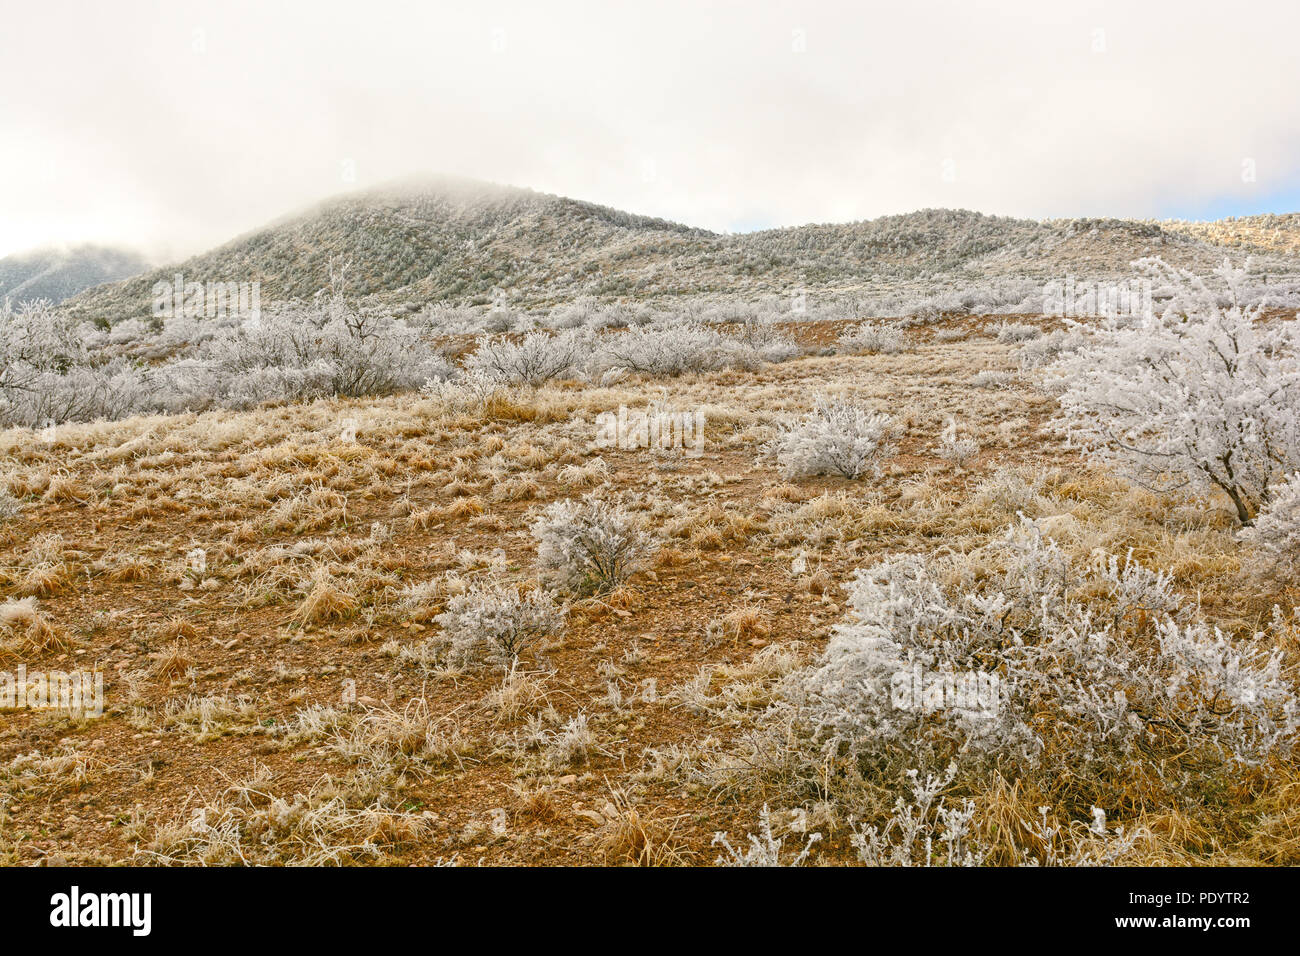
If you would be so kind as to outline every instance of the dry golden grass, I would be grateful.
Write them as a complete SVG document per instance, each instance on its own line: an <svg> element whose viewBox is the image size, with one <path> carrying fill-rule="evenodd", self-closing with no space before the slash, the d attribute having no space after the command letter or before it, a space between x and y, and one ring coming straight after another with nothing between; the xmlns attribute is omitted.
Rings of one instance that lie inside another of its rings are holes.
<svg viewBox="0 0 1300 956"><path fill-rule="evenodd" d="M893 356L813 356L765 368L625 381L608 388L564 382L455 409L418 395L67 426L52 446L19 429L0 432L1 482L24 506L0 533L0 654L34 668L103 668L110 711L95 721L6 712L0 745L41 752L0 778L11 831L51 833L46 846L0 848L29 864L55 851L73 859L176 862L477 863L664 865L712 863L712 833L752 831L764 802L783 820L800 810L827 835L813 861L850 864L848 813L826 796L832 779L879 823L892 809L885 780L851 780L835 756L783 806L784 780L754 792L729 782L745 756L743 746L793 670L816 658L844 613L842 588L854 570L896 553L972 552L1025 512L1076 560L1101 548L1171 573L1181 594L1234 636L1300 603L1297 583L1258 578L1219 505L1146 494L1082 463L1043 428L1053 402L1018 375L1003 389L970 386L975 370L1014 371L1013 350L974 333ZM529 587L535 575L529 508L595 490L623 496L663 541L649 569L614 591L573 603L562 634L525 653L513 669L450 659L437 620L451 596L490 578ZM1281 761L1224 780L1214 807L1175 806L1159 773L1136 766L1114 790L1110 820L1143 835L1131 859L1167 865L1300 862L1300 794L1294 767ZM877 479L785 479L758 451L780 416L798 414L824 389L889 409L900 425L899 449ZM1088 822L1078 779L996 780L976 796L975 830L996 865L1015 865L1066 851L1034 836L1042 805L1066 832ZM707 410L707 449L699 460L592 447L596 413L649 403ZM984 448L960 473L935 451L950 415ZM96 815L68 828L82 794L94 795ZM1289 668L1300 664L1294 633L1276 638ZM232 826L191 827L197 809ZM357 420L356 442L338 437L343 419ZM192 571L185 557L197 547L207 564Z"/></svg>

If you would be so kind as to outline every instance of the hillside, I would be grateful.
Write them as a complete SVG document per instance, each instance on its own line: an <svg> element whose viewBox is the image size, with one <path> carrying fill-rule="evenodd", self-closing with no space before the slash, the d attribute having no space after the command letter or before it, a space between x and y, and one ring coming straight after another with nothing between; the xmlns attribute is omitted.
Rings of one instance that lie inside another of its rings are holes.
<svg viewBox="0 0 1300 956"><path fill-rule="evenodd" d="M125 279L143 272L150 265L144 258L130 251L93 245L82 245L69 248L50 248L17 254L0 259L0 300L9 299L15 303L44 299L58 303L78 293L104 283Z"/></svg>
<svg viewBox="0 0 1300 956"><path fill-rule="evenodd" d="M1108 219L1035 221L940 208L846 224L821 224L728 236L553 195L468 180L418 179L341 197L276 222L201 255L77 297L72 306L84 317L113 320L149 312L152 285L181 273L189 281L260 281L263 301L309 297L327 284L331 259L350 261L348 291L389 306L414 310L434 301L484 306L500 292L512 306L534 308L591 296L605 301L707 295L757 296L802 288L839 294L892 292L901 287L938 289L967 288L986 280L1059 277L1067 273L1094 278L1123 276L1134 259L1157 254L1173 264L1206 271L1228 256L1254 255L1269 272L1300 273L1300 219L1290 216L1208 223L1163 223Z"/></svg>

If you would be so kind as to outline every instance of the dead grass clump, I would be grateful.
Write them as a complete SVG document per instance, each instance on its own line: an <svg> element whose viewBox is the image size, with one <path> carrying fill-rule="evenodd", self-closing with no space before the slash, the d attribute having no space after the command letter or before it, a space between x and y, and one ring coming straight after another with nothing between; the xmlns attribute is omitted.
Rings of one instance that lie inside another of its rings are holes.
<svg viewBox="0 0 1300 956"><path fill-rule="evenodd" d="M493 688L482 698L482 705L501 721L513 721L532 713L544 706L547 699L544 683L537 675L519 670L516 666L512 666L500 684Z"/></svg>
<svg viewBox="0 0 1300 956"><path fill-rule="evenodd" d="M636 866L647 867L683 865L689 862L690 854L683 846L674 842L677 828L684 817L661 819L633 803L625 793L615 790L598 812L605 822L598 828L594 839L597 856L604 865Z"/></svg>
<svg viewBox="0 0 1300 956"><path fill-rule="evenodd" d="M162 713L160 724L162 729L183 732L200 743L230 735L241 735L251 733L258 729L256 706L249 697L205 696L190 695L184 698L173 699L167 702Z"/></svg>
<svg viewBox="0 0 1300 956"><path fill-rule="evenodd" d="M104 559L102 566L106 568L106 578L113 583L140 583L149 579L152 566L151 562L138 555L132 554L110 556Z"/></svg>
<svg viewBox="0 0 1300 956"><path fill-rule="evenodd" d="M0 606L0 637L4 637L10 651L21 652L66 652L73 648L74 642L66 630L53 624L38 610L36 598L31 596L18 600L9 600Z"/></svg>
<svg viewBox="0 0 1300 956"><path fill-rule="evenodd" d="M172 681L183 677L194 664L185 645L178 641L167 649L151 656L154 662L150 672L156 677L163 680Z"/></svg>
<svg viewBox="0 0 1300 956"><path fill-rule="evenodd" d="M766 614L760 608L750 606L734 609L722 617L723 632L734 641L744 641L765 638L771 633Z"/></svg>
<svg viewBox="0 0 1300 956"><path fill-rule="evenodd" d="M61 592L71 581L71 570L64 559L64 541L58 534L42 534L33 539L22 562L16 582L17 589L20 596L46 596Z"/></svg>
<svg viewBox="0 0 1300 956"><path fill-rule="evenodd" d="M345 620L355 614L359 606L355 596L337 584L336 580L327 569L322 567L314 571L308 590L291 620L301 626L314 625Z"/></svg>
<svg viewBox="0 0 1300 956"><path fill-rule="evenodd" d="M359 780L324 777L307 792L281 798L270 789L270 774L262 772L248 782L228 789L214 800L186 810L156 828L150 841L137 852L148 862L165 865L297 865L314 866L385 862L392 853L414 845L428 836L433 824L429 816L399 808L392 797Z"/></svg>
<svg viewBox="0 0 1300 956"><path fill-rule="evenodd" d="M386 707L370 711L347 732L337 733L332 744L336 752L386 779L412 772L423 775L454 764L462 768L475 749L473 741L465 735L453 714L435 715L425 697L411 699L401 711Z"/></svg>

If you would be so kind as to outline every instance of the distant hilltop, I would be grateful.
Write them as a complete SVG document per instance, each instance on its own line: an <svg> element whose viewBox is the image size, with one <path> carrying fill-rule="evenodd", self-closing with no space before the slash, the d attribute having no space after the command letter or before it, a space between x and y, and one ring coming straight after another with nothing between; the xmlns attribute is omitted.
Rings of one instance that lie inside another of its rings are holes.
<svg viewBox="0 0 1300 956"><path fill-rule="evenodd" d="M154 287L182 274L186 283L258 283L263 302L309 297L329 284L330 260L349 262L347 292L399 310L435 303L486 305L501 297L516 307L538 308L586 297L601 301L664 300L683 296L787 294L797 289L843 294L884 292L890 284L931 282L951 286L1005 278L1058 279L1069 273L1098 278L1124 276L1135 259L1157 255L1171 264L1206 272L1229 257L1238 262L1253 256L1257 265L1278 274L1300 274L1300 215L1261 216L1202 223L1100 219L1030 220L935 208L847 224L820 224L727 235L531 190L455 178L423 178L340 196L279 220L191 259L80 293L69 305L85 317L111 321L150 315Z"/></svg>
<svg viewBox="0 0 1300 956"><path fill-rule="evenodd" d="M58 303L88 289L109 282L115 282L138 275L150 267L150 262L132 251L88 244L66 248L48 248L11 255L0 260L0 301L7 299L14 304L40 299L46 299Z"/></svg>

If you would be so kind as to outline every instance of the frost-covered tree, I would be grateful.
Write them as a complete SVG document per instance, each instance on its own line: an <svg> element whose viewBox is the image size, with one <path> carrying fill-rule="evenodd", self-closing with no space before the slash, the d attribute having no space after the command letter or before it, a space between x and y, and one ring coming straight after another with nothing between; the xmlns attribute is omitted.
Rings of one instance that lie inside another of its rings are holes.
<svg viewBox="0 0 1300 956"><path fill-rule="evenodd" d="M1131 478L1151 488L1216 488L1229 497L1241 524L1249 524L1281 475L1300 467L1300 334L1295 321L1267 322L1261 320L1262 304L1245 305L1246 272L1225 264L1217 273L1227 287L1226 306L1201 278L1150 259L1142 267L1169 283L1174 293L1162 314L1121 325L1110 320L1093 332L1087 344L1050 365L1048 375L1058 389L1063 430L1103 459L1117 463Z"/></svg>

